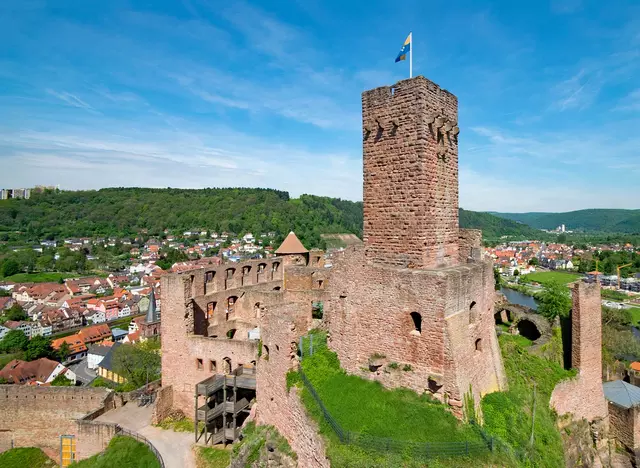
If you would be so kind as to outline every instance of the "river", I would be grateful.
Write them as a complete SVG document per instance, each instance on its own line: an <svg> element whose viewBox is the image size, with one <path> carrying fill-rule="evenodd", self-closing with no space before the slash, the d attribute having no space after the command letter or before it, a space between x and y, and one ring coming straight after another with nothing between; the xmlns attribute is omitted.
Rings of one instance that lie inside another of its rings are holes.
<svg viewBox="0 0 640 468"><path fill-rule="evenodd" d="M501 287L500 292L506 297L507 301L513 304L524 306L528 307L534 310L537 310L538 304L536 300L532 297L524 294L518 291L505 287Z"/></svg>

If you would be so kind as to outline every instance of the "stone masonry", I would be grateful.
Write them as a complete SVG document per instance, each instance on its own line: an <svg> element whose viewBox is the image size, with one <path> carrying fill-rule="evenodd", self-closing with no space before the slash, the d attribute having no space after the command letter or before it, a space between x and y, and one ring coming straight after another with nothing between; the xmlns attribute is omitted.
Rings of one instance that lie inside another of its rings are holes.
<svg viewBox="0 0 640 468"><path fill-rule="evenodd" d="M578 282L573 285L572 294L571 329L571 351L572 367L578 369L578 375L573 379L561 382L555 387L551 396L550 405L556 410L559 415L570 413L577 419L583 418L589 421L605 418L608 412L602 386L602 343L601 302L600 287L599 283L590 283Z"/></svg>
<svg viewBox="0 0 640 468"><path fill-rule="evenodd" d="M38 387L15 385L0 385L0 446L7 448L11 446L11 439L15 447L39 447L55 459L59 459L60 435L75 435L77 440L78 459L94 454L104 449L101 439L110 438L109 434L103 437L94 430L90 433L79 421L90 413L113 406L113 392L103 388L47 387Z"/></svg>
<svg viewBox="0 0 640 468"><path fill-rule="evenodd" d="M393 86L381 87L362 93L362 106L364 132L363 155L364 177L364 229L365 255L368 261L401 267L430 268L458 265L458 184L457 97L423 77L419 77L398 82Z"/></svg>
<svg viewBox="0 0 640 468"><path fill-rule="evenodd" d="M463 395L471 390L478 403L483 394L505 388L505 377L493 319L494 285L492 266L481 259L481 235L479 231L458 229L458 138L456 97L423 77L417 77L363 93L364 247L350 247L334 259L327 293L326 318L330 335L329 346L336 351L345 370L393 387L404 386L419 392L431 392L435 397L447 402L461 415ZM385 372L385 365L395 363L412 370Z"/></svg>

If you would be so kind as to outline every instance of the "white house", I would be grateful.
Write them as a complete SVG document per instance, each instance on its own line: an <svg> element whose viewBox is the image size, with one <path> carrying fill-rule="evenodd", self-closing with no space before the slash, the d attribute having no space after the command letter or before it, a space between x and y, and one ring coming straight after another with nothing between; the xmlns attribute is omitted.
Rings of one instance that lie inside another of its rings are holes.
<svg viewBox="0 0 640 468"><path fill-rule="evenodd" d="M90 369L96 369L105 356L109 353L111 347L105 346L96 345L89 347L87 357L87 367Z"/></svg>
<svg viewBox="0 0 640 468"><path fill-rule="evenodd" d="M131 307L130 309L129 305L125 304L119 309L118 314L118 318L120 318L127 317L131 315Z"/></svg>
<svg viewBox="0 0 640 468"><path fill-rule="evenodd" d="M4 326L0 325L0 340L2 340L6 334L10 329Z"/></svg>
<svg viewBox="0 0 640 468"><path fill-rule="evenodd" d="M87 320L91 321L93 325L94 324L97 324L106 322L106 317L105 312L99 310L95 310L92 314L86 316Z"/></svg>

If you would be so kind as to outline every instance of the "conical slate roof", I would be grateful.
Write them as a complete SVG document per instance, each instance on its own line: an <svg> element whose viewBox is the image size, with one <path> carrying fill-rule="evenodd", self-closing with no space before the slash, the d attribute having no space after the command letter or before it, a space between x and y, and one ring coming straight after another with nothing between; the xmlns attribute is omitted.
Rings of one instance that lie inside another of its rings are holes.
<svg viewBox="0 0 640 468"><path fill-rule="evenodd" d="M277 254L301 254L308 253L308 251L303 245L297 237L293 231L291 231L280 246L275 252Z"/></svg>
<svg viewBox="0 0 640 468"><path fill-rule="evenodd" d="M604 383L603 388L605 398L611 402L628 409L633 407L640 406L640 388L630 384L621 380L617 380Z"/></svg>
<svg viewBox="0 0 640 468"><path fill-rule="evenodd" d="M149 304L145 320L146 323L150 323L158 321L158 317L156 303L155 294L153 288L149 297Z"/></svg>

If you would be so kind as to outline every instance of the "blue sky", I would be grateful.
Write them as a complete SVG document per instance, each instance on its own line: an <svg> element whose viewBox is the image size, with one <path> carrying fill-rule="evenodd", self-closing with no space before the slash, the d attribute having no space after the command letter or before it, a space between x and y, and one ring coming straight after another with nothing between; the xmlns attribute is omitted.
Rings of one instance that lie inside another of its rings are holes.
<svg viewBox="0 0 640 468"><path fill-rule="evenodd" d="M460 205L466 209L510 211L560 211L593 207L640 208L640 3L633 1L558 0L529 2L461 0L450 4L428 1L379 2L320 0L237 1L203 0L111 0L107 2L80 0L1 0L0 15L0 186L59 185L65 189L135 186L167 187L256 186L288 190L293 196L308 193L358 200L362 195L360 92L408 77L408 63L393 62L409 30L414 32L414 74L423 74L460 98Z"/></svg>

